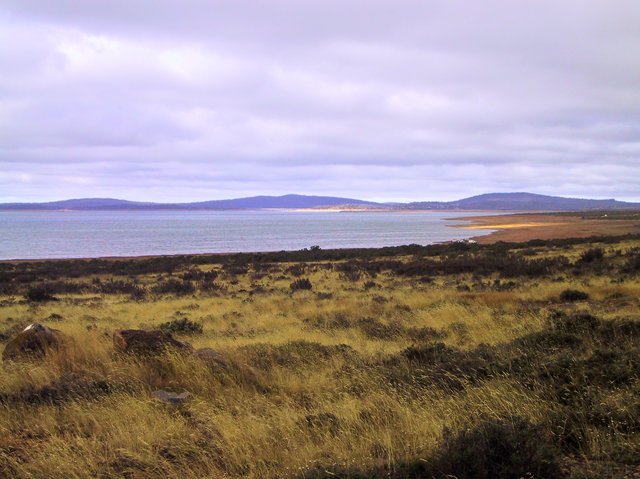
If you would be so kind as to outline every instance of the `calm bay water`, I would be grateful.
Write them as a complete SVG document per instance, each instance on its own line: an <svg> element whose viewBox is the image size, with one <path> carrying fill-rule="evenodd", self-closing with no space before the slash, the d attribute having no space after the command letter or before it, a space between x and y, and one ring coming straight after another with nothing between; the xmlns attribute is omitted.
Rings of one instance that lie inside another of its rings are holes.
<svg viewBox="0 0 640 479"><path fill-rule="evenodd" d="M410 244L427 244L466 238L490 232L487 230L469 230L450 227L462 221L445 221L452 216L474 216L474 213L431 212L320 212L274 211L71 211L67 212L0 212L0 259L62 258L148 255L296 250L316 245L324 248L377 247Z"/></svg>

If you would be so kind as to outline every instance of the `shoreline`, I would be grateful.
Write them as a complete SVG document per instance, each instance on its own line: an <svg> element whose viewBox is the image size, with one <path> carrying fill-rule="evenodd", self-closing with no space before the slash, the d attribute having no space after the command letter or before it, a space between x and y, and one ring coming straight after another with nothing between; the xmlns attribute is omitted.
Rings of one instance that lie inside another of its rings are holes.
<svg viewBox="0 0 640 479"><path fill-rule="evenodd" d="M548 240L553 239L584 238L602 236L619 236L627 234L640 233L640 221L625 219L602 219L582 218L579 211L573 215L557 215L546 213L508 214L496 216L475 216L450 218L451 220L466 221L472 224L459 224L450 226L467 230L483 229L496 230L488 234L471 237L471 239L482 244L489 244L501 241L508 242L524 242L535 239Z"/></svg>

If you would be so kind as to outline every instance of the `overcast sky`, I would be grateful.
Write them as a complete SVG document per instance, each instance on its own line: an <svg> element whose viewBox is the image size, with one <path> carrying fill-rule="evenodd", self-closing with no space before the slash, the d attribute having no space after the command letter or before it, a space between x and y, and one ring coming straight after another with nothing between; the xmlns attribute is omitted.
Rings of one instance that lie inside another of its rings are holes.
<svg viewBox="0 0 640 479"><path fill-rule="evenodd" d="M526 191L567 196L640 200L640 2L636 0L529 1L277 0L123 0L95 1L59 0L0 0L0 202L53 200L77 197L108 197L154 201L189 201L284 193L321 194L376 200L449 200L486 192Z"/></svg>

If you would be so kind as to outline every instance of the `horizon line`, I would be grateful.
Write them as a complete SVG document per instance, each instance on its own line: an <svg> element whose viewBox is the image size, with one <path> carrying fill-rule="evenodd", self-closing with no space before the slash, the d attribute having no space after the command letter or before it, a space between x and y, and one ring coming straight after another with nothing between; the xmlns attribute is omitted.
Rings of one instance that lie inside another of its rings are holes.
<svg viewBox="0 0 640 479"><path fill-rule="evenodd" d="M32 201L25 200L17 201L0 201L0 205L25 204L43 204L73 201L88 201L92 200L113 201L152 205L185 205L201 203L229 201L260 198L281 198L292 197L315 198L331 198L348 200L385 205L418 203L451 203L468 199L480 197L488 195L513 195L522 194L552 198L583 200L606 201L614 201L628 203L633 203L640 202L640 198L631 200L619 200L615 197L599 198L590 197L568 196L534 193L526 191L511 191L507 192L489 192L460 198L452 200L431 199L411 200L372 200L353 197L329 195L325 194L312 194L288 193L279 195L275 194L264 194L248 196L229 197L217 199L213 199L182 201L172 201L164 202L153 200L133 200L121 198L105 196L87 197L68 197L63 199Z"/></svg>

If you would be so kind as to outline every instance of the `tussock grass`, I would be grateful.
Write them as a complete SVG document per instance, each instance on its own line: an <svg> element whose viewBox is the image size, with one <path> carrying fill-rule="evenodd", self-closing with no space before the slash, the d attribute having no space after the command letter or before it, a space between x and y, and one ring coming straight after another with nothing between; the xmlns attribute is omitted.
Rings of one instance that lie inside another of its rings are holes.
<svg viewBox="0 0 640 479"><path fill-rule="evenodd" d="M49 352L44 362L8 364L0 371L0 476L21 478L216 477L280 478L339 477L444 477L452 463L470 461L480 471L499 467L477 458L492 457L478 438L496 436L496 441L521 442L534 461L558 460L544 471L560 471L560 465L575 477L588 477L586 464L597 465L601 478L637 468L640 449L640 370L637 359L640 348L640 278L627 268L640 250L637 238L606 243L601 257L592 251L603 246L596 242L531 245L509 250L520 270L529 258L545 258L546 274L503 275L481 256L497 254L493 247L466 246L448 252L449 259L422 250L390 256L387 250L340 259L318 250L299 255L293 260L245 261L243 255L206 264L172 259L166 272L162 260L116 265L132 273L124 279L99 262L85 275L88 266L72 263L75 285L98 284L96 291L54 293L58 301L40 302L26 299L8 270L2 278L11 283L0 297L0 339L4 341L31 322L40 322L64 332L73 339L65 350ZM216 368L185 355L139 358L115 354L110 334L120 328L158 328L162 326L197 348L211 347L229 360L230 368ZM175 407L155 401L150 393L160 388L175 392L190 391L192 400ZM573 302L559 299L567 288L586 292L589 299ZM289 287L300 278L309 279L312 290ZM515 477L513 460L502 473L491 477ZM66 281L62 265L55 264L55 281ZM535 434L541 447L526 441L526 434ZM461 270L450 274L438 261ZM193 290L171 281L192 281ZM144 296L127 291L133 287L145 290ZM473 271L473 258L478 258L479 271ZM33 271L47 271L40 263Z"/></svg>

